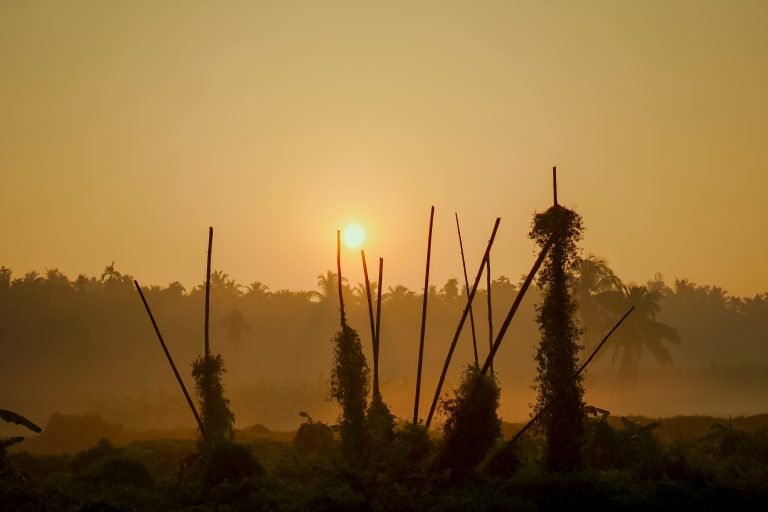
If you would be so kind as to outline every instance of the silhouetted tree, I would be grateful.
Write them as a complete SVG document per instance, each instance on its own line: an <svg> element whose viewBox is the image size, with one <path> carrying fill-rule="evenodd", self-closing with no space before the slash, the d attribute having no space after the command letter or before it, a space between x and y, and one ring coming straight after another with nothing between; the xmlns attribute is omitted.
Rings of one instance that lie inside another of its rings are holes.
<svg viewBox="0 0 768 512"><path fill-rule="evenodd" d="M459 479L465 476L479 464L501 435L501 421L496 413L499 405L500 391L492 371L483 376L477 366L471 364L462 375L460 386L455 392L455 397L444 401L442 407L447 417L443 427L443 443L438 460L438 465L451 471L451 478Z"/></svg>
<svg viewBox="0 0 768 512"><path fill-rule="evenodd" d="M342 449L348 461L355 464L360 463L367 443L366 436L366 413L370 371L362 349L361 341L357 332L343 322L341 329L334 338L334 346L333 365L331 377L331 397L339 403L342 409L340 424Z"/></svg>
<svg viewBox="0 0 768 512"><path fill-rule="evenodd" d="M538 412L560 392L557 403L548 409L541 421L547 439L545 451L545 467L551 471L577 470L583 466L582 439L584 430L582 409L583 403L582 376L575 380L561 393L578 368L579 338L581 333L576 321L577 304L570 291L575 283L575 271L579 261L576 243L581 239L582 225L581 218L576 212L556 204L545 212L535 214L530 236L540 246L544 246L559 222L564 224L553 244L539 272L538 283L543 292L543 302L537 306L537 321L539 325L540 341L536 355L538 375L535 380L535 387L538 393L536 407Z"/></svg>
<svg viewBox="0 0 768 512"><path fill-rule="evenodd" d="M644 352L648 352L657 361L663 365L672 364L673 360L671 353L666 345L680 343L680 336L676 329L655 319L660 311L660 302L663 295L657 290L650 290L645 286L637 286L631 285L626 287L620 292L615 292L602 296L607 309L613 313L614 317L618 317L619 311L635 305L635 312L628 320L627 325L623 330L618 332L612 343L613 351L613 360L618 362L620 379L633 383L637 381L641 358Z"/></svg>
<svg viewBox="0 0 768 512"><path fill-rule="evenodd" d="M234 416L229 407L229 400L224 397L224 391L222 381L222 377L225 370L222 357L218 354L211 354L208 358L201 356L194 360L192 373L195 380L195 386L200 404L201 417L206 433L207 441L211 443L221 440L232 440L233 432Z"/></svg>

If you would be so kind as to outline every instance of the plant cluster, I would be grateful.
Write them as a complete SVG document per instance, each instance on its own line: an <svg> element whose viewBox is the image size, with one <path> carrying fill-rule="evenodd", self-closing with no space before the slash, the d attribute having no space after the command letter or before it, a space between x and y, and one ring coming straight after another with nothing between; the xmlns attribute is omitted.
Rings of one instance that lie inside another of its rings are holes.
<svg viewBox="0 0 768 512"><path fill-rule="evenodd" d="M582 235L582 218L574 211L557 204L546 211L535 215L531 231L529 235L540 247L544 247L550 237L556 237L538 274L538 283L543 292L542 302L537 306L537 321L539 325L540 341L535 358L538 371L534 386L538 393L535 411L547 408L541 419L541 424L547 440L545 461L547 468L552 471L579 470L583 465L581 449L583 433L583 392L582 377L571 380L577 371L580 346L578 342L581 334L576 317L578 306L571 292L575 284L577 266L580 261L577 244Z"/></svg>
<svg viewBox="0 0 768 512"><path fill-rule="evenodd" d="M193 369L192 374L195 380L195 387L201 407L201 418L205 431L205 440L208 444L219 440L231 440L233 436L234 415L229 406L229 400L224 397L222 378L225 368L221 355L202 356L196 358L192 365Z"/></svg>

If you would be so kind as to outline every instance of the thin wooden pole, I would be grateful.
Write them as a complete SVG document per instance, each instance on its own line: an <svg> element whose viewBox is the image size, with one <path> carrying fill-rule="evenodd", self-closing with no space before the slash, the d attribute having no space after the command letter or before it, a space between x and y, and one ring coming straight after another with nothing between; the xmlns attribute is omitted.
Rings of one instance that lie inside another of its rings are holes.
<svg viewBox="0 0 768 512"><path fill-rule="evenodd" d="M340 230L337 230L337 272L338 290L340 305L340 319L342 328L346 327L346 321L344 307L342 288L341 260L340 253Z"/></svg>
<svg viewBox="0 0 768 512"><path fill-rule="evenodd" d="M472 304L475 295L488 257L496 235L501 219L497 218L495 222L491 236L489 240L468 298L468 302L465 307L451 343L441 374L425 425L428 429L435 411L440 394L451 360L453 353Z"/></svg>
<svg viewBox="0 0 768 512"><path fill-rule="evenodd" d="M566 224L564 221L564 214L561 214L553 231L540 253L531 270L526 278L497 335L496 339L486 360L481 370L481 374L485 375L489 369L495 355L507 330L529 287L536 273L540 267L554 242L560 235Z"/></svg>
<svg viewBox="0 0 768 512"><path fill-rule="evenodd" d="M374 317L369 279L366 260L364 250L361 250L361 254L364 273L367 300L370 324L372 343L372 350L374 355L373 392L375 397L378 393L378 369L376 359L377 342L376 337L376 329L374 321Z"/></svg>
<svg viewBox="0 0 768 512"><path fill-rule="evenodd" d="M207 255L207 265L205 291L204 336L204 352L205 360L207 361L210 355L209 334L209 312L210 290L211 266L212 243L213 237L213 228L209 226L209 235Z"/></svg>
<svg viewBox="0 0 768 512"><path fill-rule="evenodd" d="M434 210L434 206L431 206L430 217L427 252L424 293L422 308L422 312L420 336L419 350L417 372L416 386L414 406L413 425L418 423L419 402L423 357L424 342L426 324L427 302L429 291L429 276L431 252L431 247L433 224Z"/></svg>
<svg viewBox="0 0 768 512"><path fill-rule="evenodd" d="M526 431L552 406L556 403L558 399L570 386L578 377L592 360L600 349L612 334L616 330L635 308L633 305L605 336L589 357L569 380L537 414L508 442L513 443Z"/></svg>
<svg viewBox="0 0 768 512"><path fill-rule="evenodd" d="M379 364L380 346L381 306L383 271L383 258L379 258L378 286L377 297L376 322L376 328L374 358L374 391L379 394L378 370Z"/></svg>
<svg viewBox="0 0 768 512"><path fill-rule="evenodd" d="M455 214L457 229L460 246L460 251L462 260L463 272L467 294L469 293L469 287L467 271L462 239L458 215L456 211ZM478 352L477 348L476 333L473 311L470 305L470 309L469 311L473 348L474 360L475 366L479 365Z"/></svg>
<svg viewBox="0 0 768 512"><path fill-rule="evenodd" d="M557 206L558 205L557 188L557 175L556 166L554 166L552 172L553 170L553 187L554 201L554 205Z"/></svg>
<svg viewBox="0 0 768 512"><path fill-rule="evenodd" d="M490 254L487 263L486 273L487 279L487 300L488 320L489 342L489 353L492 349L494 340L493 335L492 299L491 290L492 283L491 274L491 265ZM493 374L493 362L491 362L490 370ZM478 365L477 360L475 365Z"/></svg>
<svg viewBox="0 0 768 512"><path fill-rule="evenodd" d="M204 427L200 417L188 392L178 372L171 355L165 343L161 333L145 297L138 282L134 280L135 286L139 294L150 319L163 350L170 364L172 370L179 384L197 423L204 440L206 436Z"/></svg>

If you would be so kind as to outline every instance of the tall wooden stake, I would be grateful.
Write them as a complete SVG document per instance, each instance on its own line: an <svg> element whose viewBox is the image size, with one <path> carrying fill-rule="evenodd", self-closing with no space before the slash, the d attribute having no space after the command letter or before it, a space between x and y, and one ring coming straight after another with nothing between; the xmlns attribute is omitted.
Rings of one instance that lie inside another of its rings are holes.
<svg viewBox="0 0 768 512"><path fill-rule="evenodd" d="M554 201L554 205L556 206L558 205L557 188L557 175L556 166L554 166L553 169L553 187Z"/></svg>
<svg viewBox="0 0 768 512"><path fill-rule="evenodd" d="M554 242L560 235L567 223L563 221L565 215L561 214L553 231L540 253L532 268L522 286L496 337L496 339L486 360L481 370L481 374L485 375L491 366L494 357L509 326L511 321L520 305L536 273L540 267Z"/></svg>
<svg viewBox="0 0 768 512"><path fill-rule="evenodd" d="M556 403L558 398L565 392L584 370L607 340L636 307L632 306L602 340L589 357L581 366L569 380L535 416L508 442L513 443L525 433L552 405Z"/></svg>
<svg viewBox="0 0 768 512"><path fill-rule="evenodd" d="M418 419L420 391L422 368L424 343L426 322L427 304L429 289L429 276L431 252L431 247L433 224L434 206L431 206L430 218L426 264L425 281L422 312L420 338L417 373L414 407L413 423L417 425Z"/></svg>
<svg viewBox="0 0 768 512"><path fill-rule="evenodd" d="M139 294L150 319L162 348L167 358L173 372L179 384L201 432L203 438L207 438L204 427L200 417L188 392L178 372L171 355L168 350L158 326L139 284L135 279L134 282L135 286Z"/></svg>
<svg viewBox="0 0 768 512"><path fill-rule="evenodd" d="M210 289L211 267L212 239L213 241L213 228L209 226L209 235L207 255L206 286L205 284L205 306L204 329L204 337L205 343L204 350L204 355L206 362L208 359L210 354L209 337L209 311Z"/></svg>
<svg viewBox="0 0 768 512"><path fill-rule="evenodd" d="M378 369L379 365L380 343L381 309L382 291L383 269L383 258L379 258L378 286L377 297L376 322L376 328L374 358L374 392L379 394Z"/></svg>
<svg viewBox="0 0 768 512"><path fill-rule="evenodd" d="M455 212L455 216L460 246L460 251L462 260L463 272L467 294L469 293L469 285L463 245L458 216L457 212ZM475 325L473 313L471 306L469 310L474 358L474 362L476 366L479 365Z"/></svg>
<svg viewBox="0 0 768 512"><path fill-rule="evenodd" d="M337 230L337 274L338 290L340 305L340 319L342 328L346 327L346 322L343 299L342 288L341 262L340 253L340 230Z"/></svg>
<svg viewBox="0 0 768 512"><path fill-rule="evenodd" d="M497 218L495 222L493 230L482 259L470 293L468 298L468 302L465 307L451 343L441 374L425 425L428 429L436 408L442 386L444 382L450 363L453 353L472 304L475 295L485 266L499 226L501 219Z"/></svg>
<svg viewBox="0 0 768 512"><path fill-rule="evenodd" d="M492 306L492 301L491 288L492 284L491 273L491 265L490 254L487 263L487 267L486 271L487 279L487 300L488 320L489 342L489 353L493 346L493 329ZM490 370L493 374L493 363L491 362ZM478 365L477 361L475 365Z"/></svg>
<svg viewBox="0 0 768 512"><path fill-rule="evenodd" d="M361 254L363 267L369 316L372 341L372 349L374 357L373 393L375 397L378 393L378 368L376 362L377 341L376 336L376 329L374 321L374 317L369 279L366 260L364 250L361 250Z"/></svg>

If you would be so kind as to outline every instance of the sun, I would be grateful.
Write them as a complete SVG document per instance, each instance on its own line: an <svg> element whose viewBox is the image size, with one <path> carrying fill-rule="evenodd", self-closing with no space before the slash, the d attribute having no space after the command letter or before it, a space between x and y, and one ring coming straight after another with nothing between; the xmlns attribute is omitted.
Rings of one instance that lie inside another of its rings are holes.
<svg viewBox="0 0 768 512"><path fill-rule="evenodd" d="M343 228L342 234L345 245L350 248L356 249L361 247L365 239L365 232L359 225L355 224L351 224Z"/></svg>

